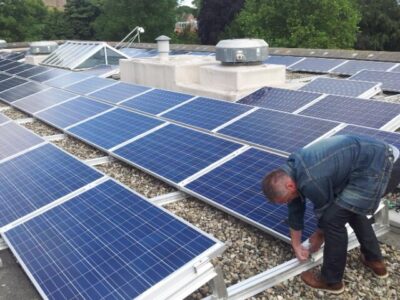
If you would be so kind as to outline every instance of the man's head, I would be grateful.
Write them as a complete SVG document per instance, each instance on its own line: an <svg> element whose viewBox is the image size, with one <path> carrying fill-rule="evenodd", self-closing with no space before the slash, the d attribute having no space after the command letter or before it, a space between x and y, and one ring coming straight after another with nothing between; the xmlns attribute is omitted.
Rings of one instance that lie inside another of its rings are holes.
<svg viewBox="0 0 400 300"><path fill-rule="evenodd" d="M287 173L280 169L276 169L265 176L262 182L262 188L265 195L270 201L276 204L285 204L290 202L298 196L297 186L295 182Z"/></svg>

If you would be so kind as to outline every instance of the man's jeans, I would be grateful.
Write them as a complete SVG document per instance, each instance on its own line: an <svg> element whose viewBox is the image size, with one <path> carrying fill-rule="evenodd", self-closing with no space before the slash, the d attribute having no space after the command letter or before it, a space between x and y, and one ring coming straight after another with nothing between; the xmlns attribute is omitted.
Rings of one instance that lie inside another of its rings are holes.
<svg viewBox="0 0 400 300"><path fill-rule="evenodd" d="M364 255L366 260L372 261L382 259L382 257L377 239L370 222L366 216L360 215L340 207L334 203L327 208L319 221L319 225L324 232L325 240L323 265L321 271L321 276L327 283L331 284L341 282L346 264L348 240L347 231L345 226L348 222L353 229L361 246L361 251Z"/></svg>

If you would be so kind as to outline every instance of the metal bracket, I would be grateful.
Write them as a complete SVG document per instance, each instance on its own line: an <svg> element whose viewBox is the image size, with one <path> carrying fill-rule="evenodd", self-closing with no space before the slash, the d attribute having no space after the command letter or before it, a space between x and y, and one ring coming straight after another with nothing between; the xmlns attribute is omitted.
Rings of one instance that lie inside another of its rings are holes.
<svg viewBox="0 0 400 300"><path fill-rule="evenodd" d="M24 118L20 119L14 120L16 123L21 125L22 124L30 123L35 121L35 118Z"/></svg>
<svg viewBox="0 0 400 300"><path fill-rule="evenodd" d="M103 164L106 164L113 161L115 159L109 156L103 156L105 157L101 157L90 159L88 159L84 161L85 163L91 166L95 166Z"/></svg>
<svg viewBox="0 0 400 300"><path fill-rule="evenodd" d="M163 206L171 203L186 199L188 196L188 195L182 192L176 191L178 192L173 192L166 194L154 197L149 200L154 204L159 206Z"/></svg>
<svg viewBox="0 0 400 300"><path fill-rule="evenodd" d="M210 286L213 293L211 297L212 300L224 300L228 299L228 294L226 286L224 279L222 270L219 265L214 268L217 274L215 278L210 281Z"/></svg>
<svg viewBox="0 0 400 300"><path fill-rule="evenodd" d="M66 137L66 135L64 134L57 134L53 135L45 136L42 138L49 142L59 141L65 139Z"/></svg>

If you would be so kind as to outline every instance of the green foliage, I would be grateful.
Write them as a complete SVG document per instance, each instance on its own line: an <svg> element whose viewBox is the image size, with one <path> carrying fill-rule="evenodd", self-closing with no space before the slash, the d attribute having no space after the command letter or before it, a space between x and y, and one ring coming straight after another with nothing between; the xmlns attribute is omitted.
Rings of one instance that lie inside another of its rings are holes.
<svg viewBox="0 0 400 300"><path fill-rule="evenodd" d="M97 39L119 41L127 34L136 26L140 26L145 29L145 33L141 35L141 40L147 42L154 42L154 39L160 35L172 35L175 23L175 9L177 5L177 0L159 0L155 1L141 0L104 0L101 10L101 14L94 23Z"/></svg>
<svg viewBox="0 0 400 300"><path fill-rule="evenodd" d="M173 33L171 37L171 43L176 44L199 44L200 42L198 37L197 32L192 32L191 33L190 28L186 28L182 33L176 34L178 33Z"/></svg>
<svg viewBox="0 0 400 300"><path fill-rule="evenodd" d="M183 5L184 6L178 6L176 9L176 21L184 21L183 18L187 15L191 14L194 16L196 15L197 11L197 9L192 7Z"/></svg>
<svg viewBox="0 0 400 300"><path fill-rule="evenodd" d="M48 13L44 21L45 28L42 38L48 40L59 40L68 39L73 34L68 22L65 17L64 13L62 11L55 9L49 9Z"/></svg>
<svg viewBox="0 0 400 300"><path fill-rule="evenodd" d="M44 20L47 14L47 10L42 1L43 0L0 0L0 38L4 39L8 42L31 41L41 39L43 30L45 29Z"/></svg>
<svg viewBox="0 0 400 300"><path fill-rule="evenodd" d="M356 48L359 49L398 51L400 50L400 7L396 0L359 0L362 15L362 19L359 25L360 31L357 38Z"/></svg>
<svg viewBox="0 0 400 300"><path fill-rule="evenodd" d="M353 47L356 37L357 27L360 17L355 0L247 0L244 8L222 36L232 38L244 37L259 38L265 39L271 46L276 47L330 48L349 48Z"/></svg>
<svg viewBox="0 0 400 300"><path fill-rule="evenodd" d="M64 14L66 22L67 21L70 28L69 32L66 33L69 34L68 38L80 40L89 40L93 39L94 35L94 30L92 24L99 15L100 14L100 10L98 6L100 3L93 4L90 0L67 0L65 7Z"/></svg>

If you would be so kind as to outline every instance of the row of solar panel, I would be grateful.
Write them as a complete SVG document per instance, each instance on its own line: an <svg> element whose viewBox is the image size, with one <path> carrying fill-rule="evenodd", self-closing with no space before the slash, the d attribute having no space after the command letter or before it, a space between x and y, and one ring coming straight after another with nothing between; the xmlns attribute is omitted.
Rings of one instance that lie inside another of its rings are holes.
<svg viewBox="0 0 400 300"><path fill-rule="evenodd" d="M162 288L159 283L193 260L199 260L209 256L222 247L221 243L152 204L147 200L124 187L54 146L46 143L38 136L11 121L0 126L0 181L0 225L3 236L32 280L42 296L47 299L69 299L80 297L87 299L112 298L133 299L157 284Z"/></svg>

